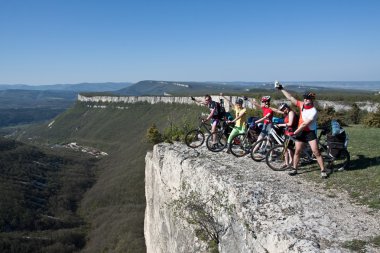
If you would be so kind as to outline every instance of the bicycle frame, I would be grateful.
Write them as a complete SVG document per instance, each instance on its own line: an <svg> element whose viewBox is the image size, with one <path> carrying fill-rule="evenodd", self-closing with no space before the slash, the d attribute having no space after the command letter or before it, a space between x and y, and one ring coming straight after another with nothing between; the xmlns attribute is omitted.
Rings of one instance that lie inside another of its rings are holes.
<svg viewBox="0 0 380 253"><path fill-rule="evenodd" d="M199 121L200 119L200 123L197 129L197 130L202 131L202 127L208 134L211 134L211 128L208 127L208 123L207 125L200 117Z"/></svg>
<svg viewBox="0 0 380 253"><path fill-rule="evenodd" d="M283 144L285 139L285 138L281 136L275 131L273 127L272 127L270 131L268 136L270 136L268 137L272 139L270 140L274 140L279 144Z"/></svg>

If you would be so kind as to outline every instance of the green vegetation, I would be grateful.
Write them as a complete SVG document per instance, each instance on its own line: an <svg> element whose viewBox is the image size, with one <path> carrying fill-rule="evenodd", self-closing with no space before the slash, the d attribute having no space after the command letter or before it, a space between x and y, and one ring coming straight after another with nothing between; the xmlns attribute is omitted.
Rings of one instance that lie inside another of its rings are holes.
<svg viewBox="0 0 380 253"><path fill-rule="evenodd" d="M25 124L33 122L39 122L54 118L55 117L66 110L66 108L21 108L17 109L0 109L0 126L12 126L21 124Z"/></svg>
<svg viewBox="0 0 380 253"><path fill-rule="evenodd" d="M367 252L366 247L366 245L371 244L375 247L380 248L380 236L376 236L369 240L370 241L356 240L348 241L344 242L342 246L355 252L358 252L363 253Z"/></svg>
<svg viewBox="0 0 380 253"><path fill-rule="evenodd" d="M345 128L349 136L349 144L348 149L351 155L350 167L347 171L333 173L324 183L325 187L328 188L342 189L348 192L358 203L363 204L375 209L380 209L380 156L379 158L380 150L379 141L380 132L380 128L369 128L358 125ZM307 177L320 182L319 173L320 172L316 171L313 173L305 173Z"/></svg>
<svg viewBox="0 0 380 253"><path fill-rule="evenodd" d="M59 148L59 156L54 154L51 150L38 148L11 140L0 138L0 192L0 252L70 252L79 250L84 246L86 225L83 219L78 215L77 210L80 201L83 195L93 184L95 180L95 164L97 160L88 156L67 151L63 148ZM60 247L60 251L55 250Z"/></svg>
<svg viewBox="0 0 380 253"><path fill-rule="evenodd" d="M88 108L87 104L78 102L74 107L68 110L55 119L54 123L50 129L47 125L30 127L19 138L25 141L30 141L36 144L46 144L76 142L81 145L94 147L110 154L97 163L100 170L95 184L84 196L80 206L80 213L90 225L87 235L87 242L83 252L146 252L143 231L144 212L145 206L144 180L145 156L147 151L152 148L152 144L147 142L145 138L148 129L154 124L159 131L172 128L174 133L176 128L174 124L179 125L186 122L198 123L197 119L201 112L208 112L207 108L194 105L168 104L159 104L151 105L146 103L126 104L105 104L108 108ZM115 109L119 106L129 109Z"/></svg>
<svg viewBox="0 0 380 253"><path fill-rule="evenodd" d="M353 241L348 241L343 244L343 248L344 247L351 250L355 252L361 252L365 253L366 252L365 247L365 245L368 243L362 240L351 240Z"/></svg>

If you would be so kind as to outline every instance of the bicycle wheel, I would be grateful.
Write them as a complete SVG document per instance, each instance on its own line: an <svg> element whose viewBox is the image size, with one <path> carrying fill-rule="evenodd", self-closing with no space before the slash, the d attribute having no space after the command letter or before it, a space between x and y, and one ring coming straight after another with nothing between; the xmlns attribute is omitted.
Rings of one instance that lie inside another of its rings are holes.
<svg viewBox="0 0 380 253"><path fill-rule="evenodd" d="M290 165L286 165L286 158L289 164L291 164L292 158L292 154L291 150L287 148L286 147L286 150L284 145L277 145L267 151L265 158L267 164L272 170L277 171L282 171L287 169L291 166Z"/></svg>
<svg viewBox="0 0 380 253"><path fill-rule="evenodd" d="M207 137L206 141L206 145L209 150L213 152L219 152L223 150L227 145L227 139L226 135L222 132L219 132L215 134L215 142L213 139L213 135L211 134Z"/></svg>
<svg viewBox="0 0 380 253"><path fill-rule="evenodd" d="M271 141L265 138L261 140L254 143L251 150L251 158L255 161L259 162L264 160L269 149L273 148L271 147L273 146Z"/></svg>
<svg viewBox="0 0 380 253"><path fill-rule="evenodd" d="M348 168L349 166L350 160L350 156L349 152L345 149L342 149L339 153L337 157L333 159L331 166L331 169L334 171L342 171Z"/></svg>
<svg viewBox="0 0 380 253"><path fill-rule="evenodd" d="M230 144L230 153L237 157L242 157L250 152L250 151L252 144L244 133L242 133L237 135L232 139L232 140Z"/></svg>
<svg viewBox="0 0 380 253"><path fill-rule="evenodd" d="M195 129L187 133L185 137L185 142L187 146L191 148L195 148L199 147L203 144L205 140L205 136L203 132L199 130Z"/></svg>

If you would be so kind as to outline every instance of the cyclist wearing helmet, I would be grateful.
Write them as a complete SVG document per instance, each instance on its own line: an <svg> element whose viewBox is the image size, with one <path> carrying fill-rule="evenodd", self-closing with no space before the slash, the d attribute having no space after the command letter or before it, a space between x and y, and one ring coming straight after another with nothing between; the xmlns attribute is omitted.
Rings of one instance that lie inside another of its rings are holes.
<svg viewBox="0 0 380 253"><path fill-rule="evenodd" d="M263 96L261 99L261 105L260 105L253 99L251 100L253 105L257 107L261 107L261 108L263 112L263 117L255 121L255 125L263 121L264 125L260 134L258 138L258 141L265 137L265 136L269 134L272 124L273 114L273 110L270 106L270 102L271 98L270 96Z"/></svg>
<svg viewBox="0 0 380 253"><path fill-rule="evenodd" d="M212 100L211 96L207 94L204 97L204 101L196 100L198 99L193 99L194 102L205 105L206 106L210 109L210 113L207 117L207 118L202 120L205 121L203 122L211 120L211 131L213 134L213 143L215 143L216 139L216 134L214 134L216 131L217 126L219 122L220 121L219 116L218 106L216 102Z"/></svg>
<svg viewBox="0 0 380 253"><path fill-rule="evenodd" d="M239 98L237 98L235 102L234 111L235 109L235 119L230 121L229 119L226 123L235 123L235 126L231 132L228 138L227 142L228 144L227 149L227 153L230 153L230 144L234 137L239 134L241 133L245 133L246 123L245 125L246 119L246 108L243 107L243 99ZM224 97L229 103L231 103L228 99Z"/></svg>
<svg viewBox="0 0 380 253"><path fill-rule="evenodd" d="M278 89L295 105L299 108L300 112L300 116L298 125L297 129L293 133L296 137L297 140L295 144L296 145L293 163L293 170L288 174L292 176L297 174L298 165L300 158L301 151L305 148L306 143L309 143L313 153L316 158L321 170L321 178L327 178L327 172L324 167L323 159L318 148L318 143L316 134L317 124L317 111L314 105L315 93L308 91L305 92L303 96L303 101L299 101L283 88L281 84L276 81L275 86Z"/></svg>
<svg viewBox="0 0 380 253"><path fill-rule="evenodd" d="M297 129L298 123L298 117L296 114L287 103L281 103L278 108L279 109L272 108L276 113L283 114L284 116L284 123L280 124L277 124L277 126L281 127L285 127L285 135L292 135L293 132Z"/></svg>
<svg viewBox="0 0 380 253"><path fill-rule="evenodd" d="M287 103L281 103L278 108L279 109L273 108L272 108L274 112L285 115L284 116L284 123L278 124L276 125L280 127L285 127L285 134L286 136L293 135L294 131L297 129L298 123L298 117L297 115ZM290 167L293 160L293 153L290 148L290 153L289 157L285 155L285 162L284 167Z"/></svg>
<svg viewBox="0 0 380 253"><path fill-rule="evenodd" d="M251 100L253 105L256 107L261 107L261 108L263 112L263 117L255 121L255 124L262 122L264 123L260 134L257 139L257 141L259 141L268 135L270 131L272 126L273 112L272 108L270 107L270 103L271 97L269 96L263 96L261 99L261 105L260 105L253 99ZM256 145L253 151L254 152L259 148L259 147L260 146Z"/></svg>

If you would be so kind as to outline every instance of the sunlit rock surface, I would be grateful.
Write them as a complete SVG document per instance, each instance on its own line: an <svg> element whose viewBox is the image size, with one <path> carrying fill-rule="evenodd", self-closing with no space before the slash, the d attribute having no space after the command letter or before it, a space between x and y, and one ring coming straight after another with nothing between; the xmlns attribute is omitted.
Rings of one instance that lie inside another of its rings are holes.
<svg viewBox="0 0 380 253"><path fill-rule="evenodd" d="M337 190L324 190L325 180L318 183L307 182L299 176L291 177L285 172L273 172L263 163L256 163L250 157L236 158L223 152L214 154L203 147L196 149L191 149L180 143L156 145L153 150L146 155L145 179L146 187L145 239L148 253L157 252L167 253L172 252L209 252L213 242L203 233L206 227L218 238L217 249L221 252L229 253L234 252L351 252L342 246L344 242L355 240L365 240L380 234L380 214L371 212L365 207L352 204L345 193ZM202 227L200 217L208 217L208 222ZM368 246L366 252L379 252L377 250ZM203 212L204 216L197 216Z"/></svg>

